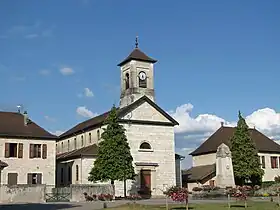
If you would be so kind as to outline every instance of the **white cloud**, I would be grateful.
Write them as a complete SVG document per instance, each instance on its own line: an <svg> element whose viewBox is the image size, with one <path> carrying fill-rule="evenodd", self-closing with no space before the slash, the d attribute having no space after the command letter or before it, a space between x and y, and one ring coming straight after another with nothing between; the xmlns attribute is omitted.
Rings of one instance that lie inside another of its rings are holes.
<svg viewBox="0 0 280 210"><path fill-rule="evenodd" d="M190 114L193 109L193 105L189 103L188 104L184 104L178 107L177 107L175 111L169 111L170 115L178 121L180 125L175 127L175 132L178 133L183 133L187 132L189 133L206 132L210 132L217 129L221 124L223 121L225 125L229 125L232 123L227 122L223 119L215 115L209 114L201 114L194 118L191 117Z"/></svg>
<svg viewBox="0 0 280 210"><path fill-rule="evenodd" d="M97 113L93 113L93 112L86 108L86 106L81 106L76 109L76 113L81 116L87 118L91 118L97 116Z"/></svg>
<svg viewBox="0 0 280 210"><path fill-rule="evenodd" d="M236 122L231 122L226 120L216 115L210 114L200 114L196 117L192 117L191 113L194 107L192 104L185 104L177 107L175 111L169 111L170 115L176 119L180 125L175 127L176 139L176 147L179 154L186 156L186 160L183 161L184 168L188 168L191 163L191 158L188 154L196 148L211 135L221 126L221 122L223 122L225 126L236 126L237 122L237 112L236 115ZM280 143L280 113L278 113L274 110L270 108L263 108L255 111L251 114L247 116L244 116L247 123L249 127L253 128L254 127L269 137L273 139L278 143Z"/></svg>
<svg viewBox="0 0 280 210"><path fill-rule="evenodd" d="M45 37L52 37L53 35L53 31L55 27L54 25L48 26L47 28L43 28L41 23L42 22L38 21L33 24L24 24L12 26L11 28L7 30L5 34L1 35L0 37L6 38L13 37L22 37L28 39L40 38Z"/></svg>
<svg viewBox="0 0 280 210"><path fill-rule="evenodd" d="M50 122L55 122L56 120L56 119L46 115L45 117L44 115L45 120L49 121Z"/></svg>
<svg viewBox="0 0 280 210"><path fill-rule="evenodd" d="M46 69L42 69L44 70L40 70L39 73L44 76L46 76L50 74L50 71Z"/></svg>
<svg viewBox="0 0 280 210"><path fill-rule="evenodd" d="M56 130L58 131L50 132L53 134L57 136L59 136L66 131Z"/></svg>
<svg viewBox="0 0 280 210"><path fill-rule="evenodd" d="M65 76L71 75L75 72L74 71L73 69L68 67L65 67L60 69L60 73Z"/></svg>
<svg viewBox="0 0 280 210"><path fill-rule="evenodd" d="M84 93L86 97L93 97L94 95L92 91L88 88L84 88Z"/></svg>

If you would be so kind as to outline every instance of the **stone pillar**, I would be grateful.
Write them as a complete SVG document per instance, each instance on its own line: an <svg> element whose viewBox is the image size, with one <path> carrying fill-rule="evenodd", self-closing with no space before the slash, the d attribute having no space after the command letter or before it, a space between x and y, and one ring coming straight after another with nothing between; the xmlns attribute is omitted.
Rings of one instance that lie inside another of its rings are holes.
<svg viewBox="0 0 280 210"><path fill-rule="evenodd" d="M216 185L219 187L223 188L231 186L231 187L235 187L235 183L233 169L232 161L231 152L229 148L226 144L222 143L218 148L217 150L216 157Z"/></svg>

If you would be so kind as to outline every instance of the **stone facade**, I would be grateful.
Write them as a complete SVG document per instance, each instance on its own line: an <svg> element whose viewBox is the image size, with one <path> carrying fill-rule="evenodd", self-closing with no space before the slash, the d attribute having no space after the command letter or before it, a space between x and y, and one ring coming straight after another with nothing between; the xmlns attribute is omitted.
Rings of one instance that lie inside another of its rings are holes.
<svg viewBox="0 0 280 210"><path fill-rule="evenodd" d="M173 126L135 124L131 124L122 124L126 130L126 135L131 149L131 153L135 164L140 163L144 163L148 165L135 166L136 173L139 174L141 169L151 169L151 185L152 195L156 196L160 196L165 185L168 186L172 186L176 184L175 167L175 155L174 134L174 130ZM72 172L71 183L68 184L93 184L87 180L89 173L93 165L95 158L91 157L83 157L85 158L74 159L65 163L57 163L57 176L58 184L61 184L61 167L65 173L63 178L64 182L68 182L67 168L71 167L70 171ZM146 120L148 115L151 121L166 121L166 119L156 110L146 102L141 105L132 111L132 116L140 120ZM140 183L139 175L134 182L131 181L127 181L127 195L134 189L139 187ZM116 182L116 196L123 196L123 182ZM149 150L141 150L140 146L144 142L150 143L151 149ZM88 137L88 133L95 133L96 129L83 134L79 134L78 136L87 135ZM63 142L73 141L73 137L62 140ZM76 180L77 168L78 167L78 178ZM156 164L150 167L149 163ZM122 118L126 119L127 115ZM95 143L94 139L91 144ZM80 142L82 138L78 138ZM57 145L61 145L60 141ZM85 143L87 146L89 143Z"/></svg>
<svg viewBox="0 0 280 210"><path fill-rule="evenodd" d="M121 67L121 90L120 103L120 107L123 107L128 105L132 103L144 95L148 97L153 101L155 100L154 87L154 64L141 61L132 60L122 66ZM146 76L146 82L147 86L148 87L144 88L139 87L139 73L141 72L145 72ZM128 82L129 88L126 87L126 83L127 77L129 78Z"/></svg>
<svg viewBox="0 0 280 210"><path fill-rule="evenodd" d="M218 147L216 155L216 186L218 186L222 188L225 188L230 186L233 187L235 186L235 182L233 170L232 159L231 152L228 146L223 143Z"/></svg>
<svg viewBox="0 0 280 210"><path fill-rule="evenodd" d="M45 185L55 186L56 155L55 144L56 140L26 139L4 138L0 138L0 155L1 159L9 165L2 170L1 177L1 184L8 184L8 178L10 173L15 173L17 178L17 184L27 184L28 178L28 174L31 173L37 174L41 174L41 184L47 184ZM5 143L14 143L18 144L17 146L17 157L5 157ZM41 157L35 158L30 158L30 144L34 144L41 145ZM46 145L46 158L43 158L43 145ZM19 157L18 154L20 149L19 144L22 144L22 157Z"/></svg>

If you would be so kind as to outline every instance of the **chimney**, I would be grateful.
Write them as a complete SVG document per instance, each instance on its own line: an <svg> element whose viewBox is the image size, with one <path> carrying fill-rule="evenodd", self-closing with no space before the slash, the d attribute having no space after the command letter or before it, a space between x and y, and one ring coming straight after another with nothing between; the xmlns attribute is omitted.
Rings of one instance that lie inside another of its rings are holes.
<svg viewBox="0 0 280 210"><path fill-rule="evenodd" d="M224 122L221 122L221 127L225 126L224 125Z"/></svg>
<svg viewBox="0 0 280 210"><path fill-rule="evenodd" d="M24 125L27 126L28 122L28 116L27 111L24 111L23 115L24 117Z"/></svg>

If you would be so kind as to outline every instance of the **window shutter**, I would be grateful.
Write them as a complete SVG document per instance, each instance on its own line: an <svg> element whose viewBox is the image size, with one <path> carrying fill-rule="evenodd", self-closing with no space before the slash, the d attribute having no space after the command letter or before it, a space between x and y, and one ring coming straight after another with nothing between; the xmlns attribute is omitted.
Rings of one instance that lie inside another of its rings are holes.
<svg viewBox="0 0 280 210"><path fill-rule="evenodd" d="M42 175L43 174L39 173L37 175L37 184L42 184Z"/></svg>
<svg viewBox="0 0 280 210"><path fill-rule="evenodd" d="M5 158L9 158L9 143L5 143Z"/></svg>
<svg viewBox="0 0 280 210"><path fill-rule="evenodd" d="M23 158L23 143L19 143L18 146L19 147L18 154L18 158Z"/></svg>
<svg viewBox="0 0 280 210"><path fill-rule="evenodd" d="M43 151L42 158L45 159L47 158L47 144L43 144Z"/></svg>
<svg viewBox="0 0 280 210"><path fill-rule="evenodd" d="M27 175L27 184L31 185L32 183L32 175L33 174L29 173Z"/></svg>
<svg viewBox="0 0 280 210"><path fill-rule="evenodd" d="M30 144L29 155L30 158L34 158L34 144Z"/></svg>
<svg viewBox="0 0 280 210"><path fill-rule="evenodd" d="M17 173L8 173L8 185L17 185L17 181L18 175Z"/></svg>

